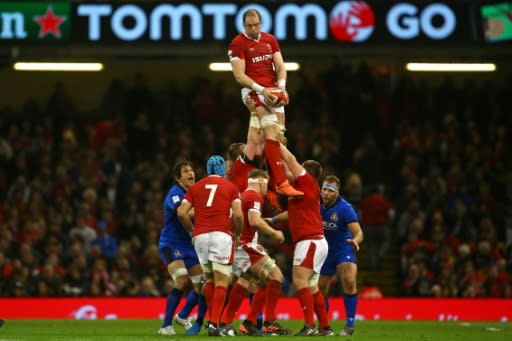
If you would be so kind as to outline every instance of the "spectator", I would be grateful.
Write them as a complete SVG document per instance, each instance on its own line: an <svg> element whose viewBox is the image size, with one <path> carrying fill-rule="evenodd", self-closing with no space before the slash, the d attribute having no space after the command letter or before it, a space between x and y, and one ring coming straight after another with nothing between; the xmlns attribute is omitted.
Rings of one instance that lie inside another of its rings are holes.
<svg viewBox="0 0 512 341"><path fill-rule="evenodd" d="M77 217L76 222L76 226L71 229L69 233L69 237L72 238L79 237L83 242L84 249L86 253L89 253L92 245L93 240L95 240L97 236L96 232L91 226L87 225L85 218L82 214L81 216Z"/></svg>
<svg viewBox="0 0 512 341"><path fill-rule="evenodd" d="M380 262L386 253L390 243L391 235L390 225L394 218L395 212L392 204L384 194L382 186L375 186L369 194L361 202L359 206L361 213L361 220L365 233L366 247L369 253L369 265L371 269L375 270L380 267Z"/></svg>
<svg viewBox="0 0 512 341"><path fill-rule="evenodd" d="M102 220L98 222L98 233L97 237L93 240L91 244L93 247L96 246L101 250L101 254L106 257L109 263L113 261L116 256L117 248L117 240L108 233L107 228L107 223Z"/></svg>

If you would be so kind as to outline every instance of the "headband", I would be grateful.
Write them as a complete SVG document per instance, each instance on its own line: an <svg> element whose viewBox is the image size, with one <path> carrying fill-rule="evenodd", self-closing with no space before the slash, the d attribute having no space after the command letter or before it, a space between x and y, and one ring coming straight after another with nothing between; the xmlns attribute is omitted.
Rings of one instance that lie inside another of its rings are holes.
<svg viewBox="0 0 512 341"><path fill-rule="evenodd" d="M333 191L337 193L339 192L339 190L336 185L332 184L333 183L323 182L322 187L322 189L325 189Z"/></svg>

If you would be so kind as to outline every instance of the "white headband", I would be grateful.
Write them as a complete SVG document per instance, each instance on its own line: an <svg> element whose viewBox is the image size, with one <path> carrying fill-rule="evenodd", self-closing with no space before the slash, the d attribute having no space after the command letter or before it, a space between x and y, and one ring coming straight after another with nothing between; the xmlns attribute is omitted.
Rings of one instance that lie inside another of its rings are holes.
<svg viewBox="0 0 512 341"><path fill-rule="evenodd" d="M323 182L322 187L322 189L325 189L333 191L337 193L339 192L339 190L336 185L326 182Z"/></svg>
<svg viewBox="0 0 512 341"><path fill-rule="evenodd" d="M268 179L262 178L248 178L248 183L263 183L267 184L268 183Z"/></svg>

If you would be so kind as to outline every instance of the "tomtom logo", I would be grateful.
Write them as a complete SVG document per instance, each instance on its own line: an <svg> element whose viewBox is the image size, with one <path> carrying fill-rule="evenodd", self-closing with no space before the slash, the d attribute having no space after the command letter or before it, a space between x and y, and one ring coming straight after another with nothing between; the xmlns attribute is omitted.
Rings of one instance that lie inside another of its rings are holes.
<svg viewBox="0 0 512 341"><path fill-rule="evenodd" d="M332 35L338 40L348 42L362 42L367 40L373 32L375 24L375 16L373 11L369 5L362 1L342 1L333 8L330 15L329 26Z"/></svg>
<svg viewBox="0 0 512 341"><path fill-rule="evenodd" d="M105 35L112 36L122 41L135 41L143 39L154 41L179 41L185 39L198 41L210 39L221 41L228 39L233 30L243 32L242 15L249 8L256 8L261 14L261 30L272 33L280 40L291 40L302 41L312 39L319 41L325 41L331 37L342 42L364 42L372 35L376 25L376 16L374 10L365 1L340 1L334 3L330 9L316 3L295 4L291 3L276 4L271 8L252 3L240 5L236 2L214 3L157 3L142 4L128 3L124 4L96 3L78 3L76 7L76 16L86 22L87 40L96 41L103 40ZM392 5L386 12L386 25L391 35L398 39L414 39L422 33L431 39L441 40L449 37L456 28L456 15L448 6L441 3L432 3L420 8L413 4L403 2Z"/></svg>

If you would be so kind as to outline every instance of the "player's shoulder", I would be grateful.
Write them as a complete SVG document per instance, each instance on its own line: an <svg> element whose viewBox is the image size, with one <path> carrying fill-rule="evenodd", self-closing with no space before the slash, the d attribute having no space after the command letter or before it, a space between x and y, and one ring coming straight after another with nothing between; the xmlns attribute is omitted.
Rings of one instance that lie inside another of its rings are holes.
<svg viewBox="0 0 512 341"><path fill-rule="evenodd" d="M167 195L167 200L171 202L173 203L171 204L178 204L182 199L185 195L185 193L184 189L180 186L172 186Z"/></svg>
<svg viewBox="0 0 512 341"><path fill-rule="evenodd" d="M276 40L277 42L277 39L273 34L266 32L261 32L261 37L262 39L271 40Z"/></svg>
<svg viewBox="0 0 512 341"><path fill-rule="evenodd" d="M234 37L231 42L231 44L243 43L244 42L248 39L247 38L243 33L240 33Z"/></svg>
<svg viewBox="0 0 512 341"><path fill-rule="evenodd" d="M353 205L345 199L341 197L339 197L337 202L336 205L338 208L346 210L346 209L350 210L353 210Z"/></svg>
<svg viewBox="0 0 512 341"><path fill-rule="evenodd" d="M316 188L317 186L319 189L319 185L317 179L308 172L306 171L304 171L302 175L298 176L296 179L296 181L301 181L309 183L309 185Z"/></svg>
<svg viewBox="0 0 512 341"><path fill-rule="evenodd" d="M168 194L169 196L176 195L183 195L185 192L184 188L177 184L174 184L169 190Z"/></svg>
<svg viewBox="0 0 512 341"><path fill-rule="evenodd" d="M222 188L230 189L235 188L238 190L238 187L231 181L230 180L220 176L210 176L209 179L208 183L210 183L220 185L222 186Z"/></svg>
<svg viewBox="0 0 512 341"><path fill-rule="evenodd" d="M241 193L243 200L255 200L262 201L264 200L261 196L260 194L253 190L247 189Z"/></svg>
<svg viewBox="0 0 512 341"><path fill-rule="evenodd" d="M240 192L238 185L231 181L227 179L223 178L223 181L226 185L228 187L233 191Z"/></svg>

